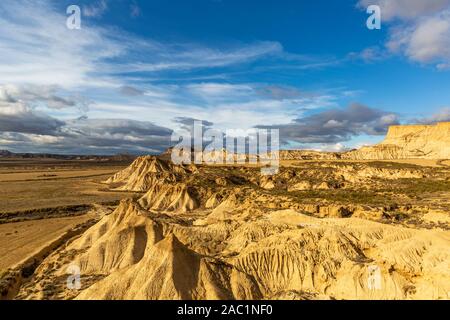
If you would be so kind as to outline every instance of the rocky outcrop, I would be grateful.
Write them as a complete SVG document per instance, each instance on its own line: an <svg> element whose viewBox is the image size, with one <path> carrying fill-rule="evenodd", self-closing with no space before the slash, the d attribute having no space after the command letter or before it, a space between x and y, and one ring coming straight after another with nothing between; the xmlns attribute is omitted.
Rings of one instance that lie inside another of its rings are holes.
<svg viewBox="0 0 450 320"><path fill-rule="evenodd" d="M337 160L341 159L341 154L336 152L324 152L309 150L282 150L278 153L281 160Z"/></svg>
<svg viewBox="0 0 450 320"><path fill-rule="evenodd" d="M419 230L387 225L351 217L342 219L354 209L338 208L335 213L324 213L325 218L317 218L292 210L269 211L256 220L236 218L227 213L229 221L218 220L206 225L189 227L179 221L142 210L136 202L124 201L115 212L102 218L100 222L62 251L53 255L38 268L37 273L42 274L55 269L53 264L69 253L75 256L66 263L81 265L83 288L76 299L275 299L276 297L305 298L303 293L308 292L307 296L337 299L447 299L450 288L448 233L443 231ZM64 265L59 268L62 272L47 280L65 287L64 272L68 265ZM97 274L102 276L90 285L84 283ZM201 248L215 248L208 255L200 251ZM228 198L227 205L237 200Z"/></svg>
<svg viewBox="0 0 450 320"><path fill-rule="evenodd" d="M195 299L199 300L226 299L256 299L260 298L259 290L250 277L229 265L202 256L191 250L181 243L175 235L170 234L148 250L140 262L135 265L112 274L108 277L97 283L81 294L77 299L166 299Z"/></svg>
<svg viewBox="0 0 450 320"><path fill-rule="evenodd" d="M129 167L117 173L112 177L105 181L106 184L114 184L119 185L114 189L122 191L136 191L141 192L149 190L153 186L163 181L168 182L174 182L181 176L187 173L187 169L185 167L173 165L170 161L165 161L153 156L138 157Z"/></svg>
<svg viewBox="0 0 450 320"><path fill-rule="evenodd" d="M450 122L443 122L432 125L409 125L391 126L384 141L377 145L365 147L357 150L342 154L342 159L362 160L382 160L405 159L450 159Z"/></svg>
<svg viewBox="0 0 450 320"><path fill-rule="evenodd" d="M185 184L180 183L178 184L167 184L153 185L150 189L139 201L140 205L149 210L156 210L183 213L194 210L199 207L199 203L193 194L195 192Z"/></svg>
<svg viewBox="0 0 450 320"><path fill-rule="evenodd" d="M112 177L109 182L127 190L144 190L146 194L122 201L114 212L103 215L99 222L46 258L26 285L21 287L16 298L65 299L312 299L318 298L341 299L449 299L450 289L448 211L447 168L425 168L388 162L307 161L280 168L279 173L270 177L258 175L260 169L252 167L177 166L155 157L141 157L128 168ZM423 178L423 190L437 184L441 203L435 200L436 193L431 194L426 206L413 204ZM82 289L77 291L67 289L67 268L72 265L78 266L81 272ZM396 188L405 188L404 193L395 194ZM428 205L442 210L430 212Z"/></svg>

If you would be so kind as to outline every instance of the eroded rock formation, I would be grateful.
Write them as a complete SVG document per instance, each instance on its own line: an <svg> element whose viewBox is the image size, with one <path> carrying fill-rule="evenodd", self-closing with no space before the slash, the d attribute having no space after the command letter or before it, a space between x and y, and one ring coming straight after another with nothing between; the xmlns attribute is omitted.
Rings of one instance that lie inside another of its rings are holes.
<svg viewBox="0 0 450 320"><path fill-rule="evenodd" d="M82 235L46 258L29 282L21 288L17 297L21 299L304 299L450 299L450 264L449 201L437 203L434 199L426 206L420 203L413 204L415 193L410 187L423 180L440 186L439 192L446 191L448 172L445 168L431 170L412 165L400 165L391 163L309 162L291 167L282 167L279 173L270 177L259 175L259 169L242 167L178 166L154 157L143 157L107 181L113 189L146 191L135 198L122 201L114 212L106 215ZM66 269L73 264L81 268L82 291L69 290L66 286ZM402 196L395 196L396 203L389 205L386 194L388 187ZM410 181L410 185L394 184L398 181Z"/></svg>
<svg viewBox="0 0 450 320"><path fill-rule="evenodd" d="M413 159L450 159L450 122L444 122L433 125L407 125L391 126L384 141L377 145L365 147L358 150L349 152L342 155L342 158L356 160L360 159L371 160Z"/></svg>

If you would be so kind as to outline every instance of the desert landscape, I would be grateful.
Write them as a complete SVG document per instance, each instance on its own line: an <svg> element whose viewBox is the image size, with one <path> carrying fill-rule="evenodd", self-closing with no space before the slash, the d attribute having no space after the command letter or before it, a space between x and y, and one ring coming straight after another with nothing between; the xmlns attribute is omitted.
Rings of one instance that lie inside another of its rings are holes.
<svg viewBox="0 0 450 320"><path fill-rule="evenodd" d="M327 153L301 150L280 152L280 169L276 175L261 175L260 167L245 165L174 165L167 156L145 156L125 161L23 160L13 159L1 160L0 182L2 186L0 219L1 269L0 291L2 299L186 299L286 299L290 300L343 299L450 299L450 123L440 123L430 126L398 126L390 128L384 143L344 153ZM74 265L79 267L81 288L75 290L67 286L68 269Z"/></svg>
<svg viewBox="0 0 450 320"><path fill-rule="evenodd" d="M303 316L309 308L315 318L323 311L360 317L377 312L386 317L388 303L404 318L421 308L418 300L450 300L450 0L350 0L346 1L168 0L0 0L0 305L18 317L21 311L64 317L69 309L88 314L84 308L74 308L74 303L101 303L96 311L129 317L142 305L144 315L180 318L269 318L283 314ZM356 313L352 304L368 304ZM42 311L27 307L41 305ZM61 313L55 309L66 304Z"/></svg>

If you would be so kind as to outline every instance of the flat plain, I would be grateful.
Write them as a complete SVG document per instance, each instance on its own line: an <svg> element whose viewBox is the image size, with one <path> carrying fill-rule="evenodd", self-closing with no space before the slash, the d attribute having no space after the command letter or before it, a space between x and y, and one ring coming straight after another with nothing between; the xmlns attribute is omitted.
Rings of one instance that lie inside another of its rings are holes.
<svg viewBox="0 0 450 320"><path fill-rule="evenodd" d="M119 200L125 196L116 192L100 191L104 189L101 182L111 175L127 166L128 162L69 161L55 160L25 160L21 159L9 160L0 160L0 213L7 213L30 210L89 204L99 202L110 202Z"/></svg>
<svg viewBox="0 0 450 320"><path fill-rule="evenodd" d="M91 212L95 204L113 205L123 198L130 196L134 193L108 191L102 182L111 175L127 166L130 162L82 161L72 161L45 159L2 159L0 163L0 244L0 271L10 268L24 260L44 246L76 226L97 217Z"/></svg>

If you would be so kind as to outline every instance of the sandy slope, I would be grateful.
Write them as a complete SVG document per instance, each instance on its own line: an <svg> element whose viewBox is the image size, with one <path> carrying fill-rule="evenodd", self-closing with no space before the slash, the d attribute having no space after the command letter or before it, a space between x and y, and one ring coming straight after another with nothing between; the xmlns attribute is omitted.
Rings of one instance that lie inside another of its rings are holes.
<svg viewBox="0 0 450 320"><path fill-rule="evenodd" d="M48 257L37 269L33 278L21 289L17 298L24 299L334 299L450 299L450 240L448 202L435 203L433 207L407 204L412 200L407 192L396 199L406 201L403 205L389 205L339 204L331 201L337 190L346 191L354 198L353 189L363 185L366 191L372 188L386 188L396 183L430 181L441 184L440 188L446 188L445 169L386 164L340 163L311 163L304 167L282 168L277 175L270 177L259 176L256 168L180 167L153 157L144 157L136 160L134 164L107 181L122 190L147 190L140 199L123 201L114 212L104 217L81 236ZM69 265L79 265L83 284L81 292L65 288L66 270ZM332 198L309 202L298 197L325 191ZM308 181L308 190L294 191L302 181ZM354 201L374 201L359 197L360 189Z"/></svg>
<svg viewBox="0 0 450 320"><path fill-rule="evenodd" d="M361 219L314 218L292 210L274 211L263 215L257 220L249 221L237 220L231 223L223 221L196 228L180 225L173 219L164 219L147 213L134 202L123 202L114 213L106 217L65 250L79 252L74 261L81 266L82 275L102 274L104 278L78 294L78 299L272 299L276 298L391 299L449 299L450 283L450 235L448 231L430 230L416 230L382 224ZM377 288L371 287L371 270L378 270ZM209 246L209 252L200 253L199 247ZM45 273L45 264L38 269L37 273ZM58 260L54 255L47 263Z"/></svg>

